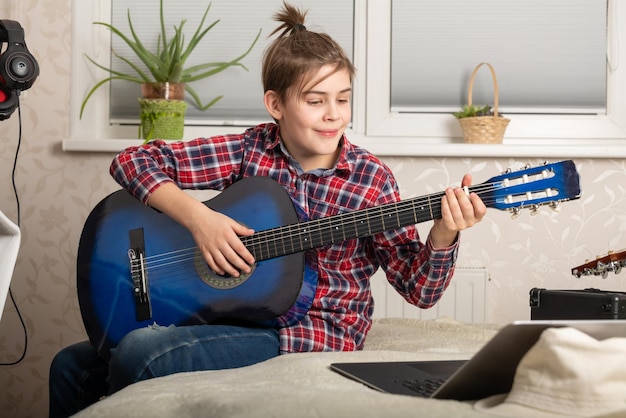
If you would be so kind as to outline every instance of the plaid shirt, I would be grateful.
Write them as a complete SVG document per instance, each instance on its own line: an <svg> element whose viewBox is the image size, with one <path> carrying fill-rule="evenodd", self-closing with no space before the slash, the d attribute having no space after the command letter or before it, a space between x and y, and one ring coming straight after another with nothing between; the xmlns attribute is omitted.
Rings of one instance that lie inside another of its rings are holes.
<svg viewBox="0 0 626 418"><path fill-rule="evenodd" d="M111 166L111 175L133 195L145 203L153 191L165 182L174 182L183 189L205 189L222 190L240 179L251 176L268 176L280 183L288 192L302 220L320 218L400 200L397 184L389 168L369 152L350 143L345 136L342 140L342 151L334 169L304 172L281 144L278 125L270 123L248 129L242 134L200 138L186 142L153 141L149 144L128 149L117 156ZM331 244L308 252L306 259L318 274L318 284L314 300L307 314L298 323L279 329L282 352L345 351L362 349L366 335L369 330L374 306L369 280L379 266L385 270L389 283L410 303L422 308L432 307L439 299L452 278L459 241L447 249L434 251L429 241L421 243L415 224L364 238L351 239L337 244Z"/></svg>

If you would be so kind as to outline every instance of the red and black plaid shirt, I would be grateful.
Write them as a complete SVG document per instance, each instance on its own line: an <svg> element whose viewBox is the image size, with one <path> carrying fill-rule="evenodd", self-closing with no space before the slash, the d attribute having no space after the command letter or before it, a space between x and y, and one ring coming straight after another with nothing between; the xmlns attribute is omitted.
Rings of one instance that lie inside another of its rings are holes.
<svg viewBox="0 0 626 418"><path fill-rule="evenodd" d="M280 183L287 190L300 214L310 220L399 201L398 187L390 169L369 152L350 143L344 135L341 154L334 168L305 173L281 145L278 126L270 123L248 129L242 134L200 138L186 142L155 141L146 145L129 148L117 156L111 166L111 175L133 195L145 203L153 191L165 182L174 182L183 189L205 189L222 190L240 179L251 176L268 176ZM303 319L294 325L280 329L281 352L333 351L362 349L366 335L370 327L374 304L371 293L370 278L379 266L385 270L389 282L408 302L422 308L430 307L440 299L453 274L458 242L444 250L434 251L428 240L425 244L420 240L416 227L412 225L363 238L353 239L312 250L306 259L315 263L312 267L318 273L318 284L313 304Z"/></svg>

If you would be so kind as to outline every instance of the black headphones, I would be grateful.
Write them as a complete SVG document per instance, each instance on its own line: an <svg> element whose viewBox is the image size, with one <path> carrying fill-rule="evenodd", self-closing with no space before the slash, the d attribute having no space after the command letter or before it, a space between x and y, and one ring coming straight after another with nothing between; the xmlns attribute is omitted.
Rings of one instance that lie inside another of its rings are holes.
<svg viewBox="0 0 626 418"><path fill-rule="evenodd" d="M10 20L0 20L0 52L3 43L7 42L7 47L5 51L0 54L0 120L8 119L18 105L18 101L16 95L16 91L21 91L30 88L39 74L39 69L37 61L28 51L24 38L24 31L20 24L16 21Z"/></svg>

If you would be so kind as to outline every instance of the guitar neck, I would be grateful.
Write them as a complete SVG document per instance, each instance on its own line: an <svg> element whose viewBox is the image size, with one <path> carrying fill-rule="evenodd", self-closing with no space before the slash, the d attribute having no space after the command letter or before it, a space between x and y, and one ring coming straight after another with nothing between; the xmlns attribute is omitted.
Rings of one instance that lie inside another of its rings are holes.
<svg viewBox="0 0 626 418"><path fill-rule="evenodd" d="M370 236L379 232L396 229L405 226L441 218L441 199L445 193L441 192L433 194L415 198L309 221L261 231L242 239L244 244L258 261L321 247L328 244L344 241L348 239Z"/></svg>
<svg viewBox="0 0 626 418"><path fill-rule="evenodd" d="M243 243L259 261L303 251L354 238L363 237L409 225L441 218L441 202L444 192L438 193L300 223L296 223L258 232L251 236L242 238ZM526 167L518 172L509 170L482 183L467 188L480 196L487 207L508 211L516 217L521 209L530 208L535 212L541 205L548 205L557 210L560 202L580 198L579 177L574 163L570 160L560 162L536 167Z"/></svg>

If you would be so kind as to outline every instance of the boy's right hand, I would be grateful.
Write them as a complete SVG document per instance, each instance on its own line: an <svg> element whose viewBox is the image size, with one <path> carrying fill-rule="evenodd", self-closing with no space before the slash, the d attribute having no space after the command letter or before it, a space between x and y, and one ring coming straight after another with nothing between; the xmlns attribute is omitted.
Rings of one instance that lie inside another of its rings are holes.
<svg viewBox="0 0 626 418"><path fill-rule="evenodd" d="M166 183L159 186L151 195L147 203L154 208L159 210L178 222L189 230L209 267L217 274L239 277L240 273L249 273L254 262L254 257L243 244L239 237L253 234L254 230L248 228L225 215L208 208L205 204L187 194L173 183Z"/></svg>
<svg viewBox="0 0 626 418"><path fill-rule="evenodd" d="M203 209L198 209L193 222L188 227L200 251L211 270L220 275L228 275L239 278L240 273L249 273L255 261L253 256L243 244L239 237L252 235L255 231L239 223L227 216L211 209L202 204Z"/></svg>

